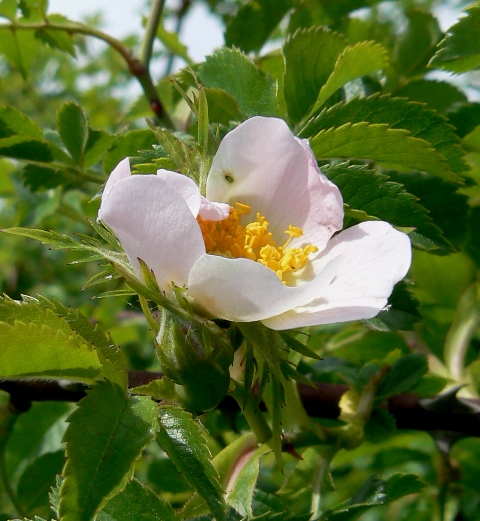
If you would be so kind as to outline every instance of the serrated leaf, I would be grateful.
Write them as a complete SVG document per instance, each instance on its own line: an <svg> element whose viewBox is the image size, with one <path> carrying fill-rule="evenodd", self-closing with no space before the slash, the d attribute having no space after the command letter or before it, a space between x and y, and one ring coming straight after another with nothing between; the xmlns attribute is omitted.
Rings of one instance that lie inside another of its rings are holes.
<svg viewBox="0 0 480 521"><path fill-rule="evenodd" d="M84 156L88 138L88 123L87 118L80 106L72 102L65 102L60 108L57 113L57 117L56 121L57 129L62 140L74 160L81 166L83 166Z"/></svg>
<svg viewBox="0 0 480 521"><path fill-rule="evenodd" d="M405 282L398 282L395 286L388 300L387 308L382 311L375 317L366 321L367 324L375 330L387 332L388 331L413 331L414 325L420 321L422 317L418 309L420 304L413 294L409 290Z"/></svg>
<svg viewBox="0 0 480 521"><path fill-rule="evenodd" d="M2 340L2 350L0 354L0 374L2 378L29 378L66 379L80 382L93 383L101 371L101 365L95 350L72 333L68 334L55 328L51 325L30 322L26 323L16 320L11 324L0 322L0 336Z"/></svg>
<svg viewBox="0 0 480 521"><path fill-rule="evenodd" d="M405 10L406 22L405 27L397 39L393 52L393 56L396 72L402 79L420 74L424 74L425 67L428 61L432 56L436 45L439 41L441 37L441 31L437 19L430 13L420 9L411 8Z"/></svg>
<svg viewBox="0 0 480 521"><path fill-rule="evenodd" d="M28 136L15 135L13 136L0 139L0 155L12 158L14 159L47 163L51 162L54 158L49 144L41 140L33 139Z"/></svg>
<svg viewBox="0 0 480 521"><path fill-rule="evenodd" d="M0 55L3 54L11 66L19 71L25 81L28 75L28 70L41 45L34 37L33 31L13 31L6 27L0 28Z"/></svg>
<svg viewBox="0 0 480 521"><path fill-rule="evenodd" d="M426 141L442 156L446 159L451 170L456 174L460 174L468 170L468 166L463 158L464 154L460 147L460 140L445 118L434 111L420 104L403 99L374 95L367 98L359 99L354 99L347 103L339 103L329 109L322 111L318 117L311 120L300 133L302 137L309 137L321 131L333 127L339 127L348 123L354 123L367 122L373 124L387 124L393 129L403 129L409 131L412 137ZM430 173L442 176L433 171Z"/></svg>
<svg viewBox="0 0 480 521"><path fill-rule="evenodd" d="M0 106L0 139L16 135L25 136L38 140L42 140L43 137L41 129L36 122L32 120L25 114L9 106Z"/></svg>
<svg viewBox="0 0 480 521"><path fill-rule="evenodd" d="M322 515L320 520L325 521L352 521L356 519L364 512L375 506L388 504L407 495L419 492L426 484L413 474L397 473L384 480L371 476L357 493L353 496L348 505L337 509L329 510Z"/></svg>
<svg viewBox="0 0 480 521"><path fill-rule="evenodd" d="M292 349L298 353L311 358L318 360L322 359L318 354L313 351L304 344L294 337L292 333L287 331L279 331L280 335L284 341L287 346Z"/></svg>
<svg viewBox="0 0 480 521"><path fill-rule="evenodd" d="M146 129L134 130L121 135L115 136L115 140L104 157L103 162L103 169L106 174L109 175L121 160L128 156L136 156L140 150L150 149L152 145L157 143L156 138L150 130Z"/></svg>
<svg viewBox="0 0 480 521"><path fill-rule="evenodd" d="M159 444L168 455L177 468L190 484L206 501L217 520L226 521L226 506L219 480L219 476L213 465L210 453L197 423L193 418L191 414L177 407L171 406L159 406L160 416L159 420L160 428L157 438Z"/></svg>
<svg viewBox="0 0 480 521"><path fill-rule="evenodd" d="M440 228L444 236L455 249L459 250L464 244L468 235L468 218L470 211L468 203L468 198L465 194L457 192L458 187L434 176L417 173L404 174L397 172L387 172L391 179L402 184L408 192L416 196L423 207L427 209L436 226ZM449 254L451 249L440 248L437 253L442 254Z"/></svg>
<svg viewBox="0 0 480 521"><path fill-rule="evenodd" d="M110 382L100 382L78 403L78 408L69 418L69 426L65 434L67 462L63 472L64 479L60 491L59 513L63 521L89 521L102 506L113 496L124 488L133 471L134 464L147 444L153 439L158 428L157 420L158 414L156 404L147 397L127 397L120 387Z"/></svg>
<svg viewBox="0 0 480 521"><path fill-rule="evenodd" d="M132 521L136 520L140 521L176 521L179 519L172 506L165 500L156 495L152 490L135 479L132 479L127 485L124 490L111 499L103 509L96 517L97 521Z"/></svg>
<svg viewBox="0 0 480 521"><path fill-rule="evenodd" d="M460 89L449 83L433 80L420 79L410 82L395 93L400 97L406 97L410 100L425 103L434 109L443 114L456 105L467 101L467 97Z"/></svg>
<svg viewBox="0 0 480 521"><path fill-rule="evenodd" d="M440 155L424 140L411 137L408 131L399 129L392 129L384 124L370 124L366 122L353 124L348 123L338 127L333 127L321 131L310 139L310 146L318 159L345 158L351 158L397 164L402 166L432 173L457 184L462 184L463 180L450 170L444 158Z"/></svg>
<svg viewBox="0 0 480 521"><path fill-rule="evenodd" d="M237 102L241 110L249 117L257 115L272 116L277 115L275 82L258 69L241 51L235 49L222 49L207 57L205 62L201 64L198 69L199 78L206 88L213 88L220 89L231 95Z"/></svg>
<svg viewBox="0 0 480 521"><path fill-rule="evenodd" d="M387 397L404 392L412 388L428 370L428 364L425 356L419 353L411 353L400 357L390 368L388 372L381 382L377 390L376 399L381 400Z"/></svg>
<svg viewBox="0 0 480 521"><path fill-rule="evenodd" d="M54 29L46 27L36 31L35 36L48 45L53 49L57 49L67 53L74 57L76 56L73 38L71 33L66 30ZM65 16L58 14L52 14L47 17L49 23L63 25L69 21Z"/></svg>
<svg viewBox="0 0 480 521"><path fill-rule="evenodd" d="M283 52L285 59L284 90L289 117L294 122L298 122L311 110L317 99L320 91L334 70L338 58L344 49L348 46L348 42L342 35L321 27L298 31L287 39L283 47Z"/></svg>
<svg viewBox="0 0 480 521"><path fill-rule="evenodd" d="M228 47L235 46L247 53L251 51L259 51L267 40L271 33L295 3L291 0L251 0L241 5L235 15L228 21L225 33L225 45Z"/></svg>
<svg viewBox="0 0 480 521"><path fill-rule="evenodd" d="M363 166L346 163L328 165L322 168L323 173L337 185L341 191L344 203L348 205L349 215L354 216L351 211L359 211L364 212L362 220L375 218L389 222L397 227L406 228L414 227L416 229L409 235L413 245L421 249L438 253L449 253L454 251L451 245L444 238L442 232L434 223L428 212L421 204L417 197L407 192L401 184L393 182L387 176Z"/></svg>
<svg viewBox="0 0 480 521"><path fill-rule="evenodd" d="M225 125L228 125L230 121L237 121L241 122L248 118L242 111L234 97L222 90L217 88L206 88L205 91L208 103L210 121L221 123Z"/></svg>
<svg viewBox="0 0 480 521"><path fill-rule="evenodd" d="M82 245L73 239L63 234L51 231L46 231L42 230L17 227L13 227L11 228L3 229L2 232L9 234L31 238L51 246L55 249L62 249L66 248L77 249L81 249Z"/></svg>
<svg viewBox="0 0 480 521"><path fill-rule="evenodd" d="M108 133L102 130L94 130L89 127L88 130L88 139L85 147L84 168L89 168L102 159L111 145L115 140L115 136Z"/></svg>
<svg viewBox="0 0 480 521"><path fill-rule="evenodd" d="M45 167L33 164L27 164L22 170L22 176L24 180L24 184L29 187L32 192L37 192L41 190L46 190L60 186L69 184L69 178L65 176L62 170Z"/></svg>
<svg viewBox="0 0 480 521"><path fill-rule="evenodd" d="M123 389L127 389L128 380L127 367L125 359L122 353L111 339L101 332L98 327L90 322L90 320L79 311L65 306L56 300L49 300L44 297L39 297L39 302L41 306L47 307L65 320L71 329L81 335L86 341L95 346L99 358L102 365L102 376L107 379L120 385Z"/></svg>
<svg viewBox="0 0 480 521"><path fill-rule="evenodd" d="M447 36L439 43L437 52L427 65L431 68L438 68L459 74L471 70L475 70L480 68L480 42L477 36L480 23L480 5L476 4L471 6L465 10L467 16L462 18L447 31Z"/></svg>
<svg viewBox="0 0 480 521"><path fill-rule="evenodd" d="M365 42L360 42L353 46L349 46L344 49L339 56L335 64L334 69L321 89L314 105L310 112L311 115L316 112L334 92L347 83L361 77L372 73L387 66L388 62L388 57L386 49L381 45L370 41Z"/></svg>

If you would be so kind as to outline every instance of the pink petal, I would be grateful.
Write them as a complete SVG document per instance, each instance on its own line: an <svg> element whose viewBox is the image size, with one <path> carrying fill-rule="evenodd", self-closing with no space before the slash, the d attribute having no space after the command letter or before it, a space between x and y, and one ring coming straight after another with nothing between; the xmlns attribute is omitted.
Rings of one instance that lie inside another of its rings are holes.
<svg viewBox="0 0 480 521"><path fill-rule="evenodd" d="M170 187L174 189L183 197L195 218L197 217L201 203L201 195L198 187L193 180L185 175L175 172L163 169L159 169L157 172L157 176L165 181Z"/></svg>
<svg viewBox="0 0 480 521"><path fill-rule="evenodd" d="M172 281L178 286L186 285L191 267L205 251L205 245L197 222L183 197L160 176L152 175L136 175L117 181L103 198L98 217L111 228L120 241L126 252L133 267L140 273L138 258L142 259L154 272L161 290L169 291Z"/></svg>
<svg viewBox="0 0 480 521"><path fill-rule="evenodd" d="M357 225L342 232L331 240L323 254L311 261L318 277L321 273L324 266L333 258L339 259L336 275L317 297L307 305L302 306L264 321L265 326L278 330L372 318L384 308L395 284L407 274L411 261L411 244L407 235L398 231L386 222L370 221Z"/></svg>
<svg viewBox="0 0 480 521"><path fill-rule="evenodd" d="M257 262L245 258L233 259L207 254L201 256L194 265L191 271L188 284L188 295L194 299L196 303L216 317L239 322L246 322L262 320L277 315L293 308L307 303L320 294L322 290L330 281L336 272L336 260L332 259L319 276L313 281L298 287L291 287L283 285L273 271Z"/></svg>
<svg viewBox="0 0 480 521"><path fill-rule="evenodd" d="M119 181L126 178L131 177L131 173L129 159L128 157L119 162L118 164L112 172L109 177L104 188L102 196L102 200L107 198L114 185Z"/></svg>
<svg viewBox="0 0 480 521"><path fill-rule="evenodd" d="M224 203L220 203L212 202L202 196L201 200L201 204L199 212L200 217L204 220L214 221L218 221L227 218L229 214L231 209L230 205Z"/></svg>
<svg viewBox="0 0 480 521"><path fill-rule="evenodd" d="M337 187L320 173L314 157L306 142L296 139L284 121L274 118L254 117L244 122L223 139L215 157L207 181L207 196L209 200L221 201L233 205L236 201L252 206L252 217L258 212L265 216L278 243L282 244L288 238L284 233L290 224L302 228L305 234L291 243L293 247L311 243L316 244L321 251L333 233L341 228L343 220L343 205L341 195Z"/></svg>

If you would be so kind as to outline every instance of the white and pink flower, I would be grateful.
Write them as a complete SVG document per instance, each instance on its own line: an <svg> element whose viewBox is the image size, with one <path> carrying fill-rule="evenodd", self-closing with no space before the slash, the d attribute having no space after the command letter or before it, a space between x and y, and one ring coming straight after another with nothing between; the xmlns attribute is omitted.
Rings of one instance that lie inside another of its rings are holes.
<svg viewBox="0 0 480 521"><path fill-rule="evenodd" d="M156 175L131 175L128 159L123 160L110 175L103 194L98 218L111 228L122 244L134 268L140 275L139 258L153 270L161 289L168 294L173 285L186 288L186 295L213 317L239 322L261 321L270 328L280 330L299 327L372 318L384 308L395 284L407 274L411 259L410 239L386 222L367 221L340 232L343 222L343 203L339 189L321 173L308 143L295 137L283 120L273 118L254 117L241 124L224 138L213 161L204 198L192 179L174 172L159 169Z"/></svg>

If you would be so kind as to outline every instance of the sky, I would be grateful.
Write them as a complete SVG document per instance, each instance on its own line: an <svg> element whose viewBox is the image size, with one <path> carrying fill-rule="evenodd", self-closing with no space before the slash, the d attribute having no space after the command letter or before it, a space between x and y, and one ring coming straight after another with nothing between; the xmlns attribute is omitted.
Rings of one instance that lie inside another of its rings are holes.
<svg viewBox="0 0 480 521"><path fill-rule="evenodd" d="M130 34L142 34L142 28L141 24L142 16L148 14L148 9L144 8L145 4L144 0L83 0L79 1L49 0L49 13L60 13L75 21L80 21L87 15L101 11L105 22L102 30L115 37L120 38ZM205 56L212 53L215 48L220 47L223 43L222 27L218 21L206 11L202 4L194 4L182 30L181 40L187 47L190 55L194 62L203 61ZM167 0L167 5L174 7L177 1ZM174 29L166 27L170 30Z"/></svg>

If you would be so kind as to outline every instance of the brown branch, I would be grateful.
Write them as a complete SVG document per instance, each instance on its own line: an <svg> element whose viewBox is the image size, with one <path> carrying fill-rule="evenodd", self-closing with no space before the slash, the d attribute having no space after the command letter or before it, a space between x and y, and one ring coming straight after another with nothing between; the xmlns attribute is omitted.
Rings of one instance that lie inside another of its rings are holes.
<svg viewBox="0 0 480 521"><path fill-rule="evenodd" d="M429 409L420 397L412 394L402 394L391 397L384 405L394 417L398 429L406 429L426 431L436 430L457 432L469 436L480 437L480 414L473 411L473 406L479 405L480 400L463 400L472 406L472 411L442 411ZM5 380L0 382L0 389L9 393L12 405L19 411L27 411L33 401L68 401L75 402L81 399L86 393L87 387L82 385L64 386L55 381L23 381ZM308 414L313 417L336 419L340 415L339 402L342 395L348 390L348 386L323 383L316 383L315 388L299 382L298 386L300 396ZM155 378L160 378L163 374L144 371L129 371L129 388L148 383ZM220 409L227 411L239 410L234 400L227 396L220 405Z"/></svg>

